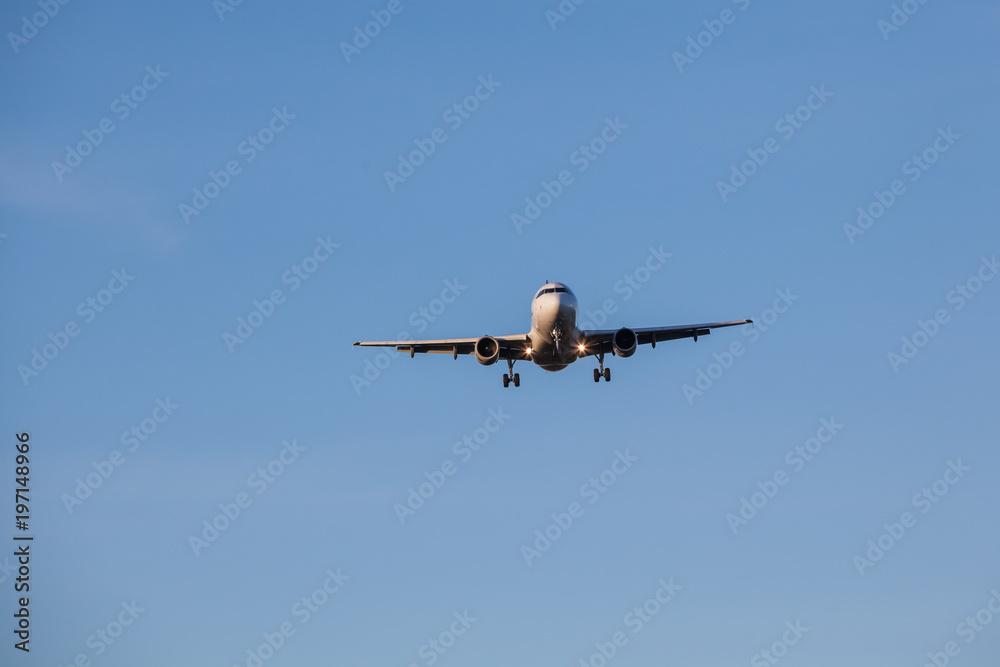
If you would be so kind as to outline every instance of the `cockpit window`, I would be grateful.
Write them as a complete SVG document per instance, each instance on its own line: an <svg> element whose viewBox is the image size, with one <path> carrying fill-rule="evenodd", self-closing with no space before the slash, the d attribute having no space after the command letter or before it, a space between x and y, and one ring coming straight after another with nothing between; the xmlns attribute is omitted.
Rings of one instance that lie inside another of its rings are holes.
<svg viewBox="0 0 1000 667"><path fill-rule="evenodd" d="M554 292L559 293L564 293L567 291L565 287L558 287L554 289Z"/></svg>

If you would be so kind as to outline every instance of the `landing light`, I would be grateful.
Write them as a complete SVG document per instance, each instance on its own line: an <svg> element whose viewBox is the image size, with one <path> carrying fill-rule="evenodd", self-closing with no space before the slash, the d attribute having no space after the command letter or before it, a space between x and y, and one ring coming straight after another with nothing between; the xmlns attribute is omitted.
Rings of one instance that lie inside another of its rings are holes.
<svg viewBox="0 0 1000 667"><path fill-rule="evenodd" d="M530 355L532 351L530 347L527 347L525 351L526 355Z"/></svg>
<svg viewBox="0 0 1000 667"><path fill-rule="evenodd" d="M579 350L582 352L585 351L585 346L584 344L580 344L579 346Z"/></svg>

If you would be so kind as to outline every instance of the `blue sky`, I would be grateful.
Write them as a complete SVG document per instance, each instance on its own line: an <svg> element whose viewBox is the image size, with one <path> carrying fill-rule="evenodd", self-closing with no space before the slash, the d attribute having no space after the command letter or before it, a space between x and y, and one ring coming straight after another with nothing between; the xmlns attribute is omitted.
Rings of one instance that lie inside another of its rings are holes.
<svg viewBox="0 0 1000 667"><path fill-rule="evenodd" d="M187 665L461 665L925 665L933 655L962 667L992 667L1000 654L1000 594L996 433L997 205L999 9L990 2L913 3L905 23L890 3L584 3L558 21L559 3L261 3L71 3L48 8L21 0L3 8L0 272L4 286L1 419L7 434L31 433L32 638L30 655L15 650L7 630L2 664ZM502 367L352 348L354 340L515 334L527 330L530 297L547 278L570 284L585 312L606 309L607 327L681 324L752 317L759 323L608 360L615 379L595 385L589 359L554 374L520 363L521 388L502 388ZM16 609L10 563L0 558L4 615ZM384 24L353 52L341 46L380 18ZM13 444L4 449L5 484L13 486ZM854 231L860 206L878 217ZM656 253L671 255L655 271L642 269Z"/></svg>

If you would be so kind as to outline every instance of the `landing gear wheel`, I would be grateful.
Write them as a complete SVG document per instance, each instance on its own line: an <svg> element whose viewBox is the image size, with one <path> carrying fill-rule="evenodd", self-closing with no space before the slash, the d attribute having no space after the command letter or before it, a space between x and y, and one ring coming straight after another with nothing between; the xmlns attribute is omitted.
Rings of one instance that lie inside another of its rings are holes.
<svg viewBox="0 0 1000 667"><path fill-rule="evenodd" d="M600 381L600 379L603 375L605 381L610 381L610 369L606 369L604 366L604 355L602 351L596 354L599 364L599 368L594 370L594 379L595 383Z"/></svg>
<svg viewBox="0 0 1000 667"><path fill-rule="evenodd" d="M507 357L507 361L509 369L509 374L504 374L503 378L504 380L504 387L508 387L511 381L515 387L519 387L520 379L518 374L513 372L514 359L508 358Z"/></svg>

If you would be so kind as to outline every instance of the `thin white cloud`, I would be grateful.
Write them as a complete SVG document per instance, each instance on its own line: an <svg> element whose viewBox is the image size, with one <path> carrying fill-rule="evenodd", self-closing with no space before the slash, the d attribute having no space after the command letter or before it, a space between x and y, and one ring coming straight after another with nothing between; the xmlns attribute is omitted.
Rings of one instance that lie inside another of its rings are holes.
<svg viewBox="0 0 1000 667"><path fill-rule="evenodd" d="M142 238L157 250L168 251L182 240L183 236L176 226L163 221L156 213L159 203L151 194L133 191L114 183L96 184L92 174L76 173L67 175L62 182L58 181L48 162L28 161L8 150L0 154L0 203L31 214L51 216L53 224L70 224L75 228L90 227L96 233L129 233Z"/></svg>

